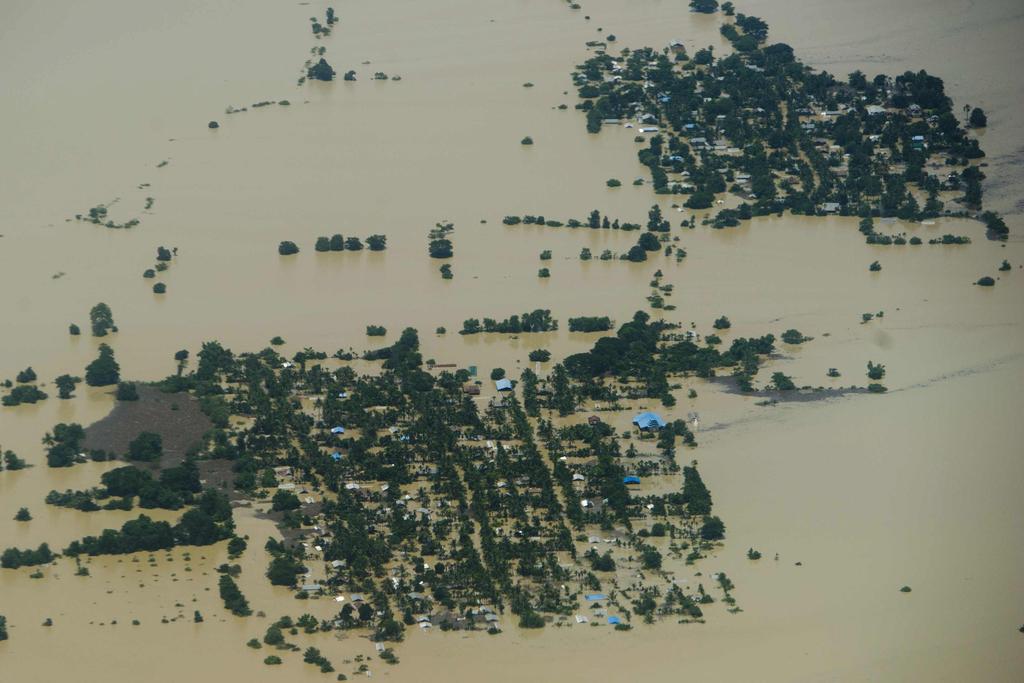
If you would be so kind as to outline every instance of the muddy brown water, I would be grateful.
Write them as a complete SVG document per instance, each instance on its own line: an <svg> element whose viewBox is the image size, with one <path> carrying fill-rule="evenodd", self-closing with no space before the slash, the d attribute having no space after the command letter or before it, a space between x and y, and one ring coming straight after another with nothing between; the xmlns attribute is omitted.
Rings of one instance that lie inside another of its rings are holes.
<svg viewBox="0 0 1024 683"><path fill-rule="evenodd" d="M697 457L729 532L725 546L698 569L728 572L743 613L711 607L706 625L663 624L619 634L606 627L548 628L537 634L507 625L504 635L411 633L394 668L371 661L373 676L401 681L619 678L657 680L1019 680L1024 667L1019 491L1024 475L1017 396L1024 371L1020 217L1008 216L1013 234L1007 246L983 240L976 222L884 227L929 237L954 232L975 238L969 247L865 246L852 219L768 218L728 231L673 229L690 256L638 264L577 260L580 249L625 251L635 233L501 226L505 213L581 218L592 209L638 223L655 200L675 222L689 216L627 181L642 175L629 129L587 136L567 75L601 27L632 47L672 41L724 50L717 17L691 16L684 2L591 0L577 13L558 0L345 3L326 55L337 70L357 69L357 83L294 84L312 45L307 19L322 5L110 2L101 5L13 2L0 9L0 80L5 83L0 194L0 377L32 365L44 380L82 369L95 355L97 339L67 336L70 321L87 328L87 310L100 299L111 305L121 332L109 338L125 376L149 381L173 373L173 352L215 337L236 350L256 350L278 333L289 341L283 351L372 347L365 325L384 324L392 341L406 324L420 328L426 358L520 371L532 348L550 348L557 358L587 347L595 337L564 331L569 315L608 314L620 321L646 305L647 284L658 267L675 288L666 317L706 332L720 314L734 322L725 338L797 328L815 340L783 351L762 373L783 370L803 386L864 384L867 360L886 364L889 394L763 407L704 382L686 381L671 416L700 411ZM0 611L11 623L11 639L0 646L0 679L47 682L82 675L129 681L145 670L151 680L326 680L291 654L279 671L243 645L279 614L334 614L336 602L300 603L265 581L263 543L275 530L252 509L240 508L239 529L252 537L239 584L263 619L226 616L216 593L215 567L227 558L222 546L148 556L92 559L88 578L62 560L34 581L27 570L0 571ZM859 67L869 75L924 68L944 78L955 103L983 106L989 114L987 203L1009 213L1024 189L1019 34L1024 20L1013 2L782 3L751 0L738 8L769 21L773 39L791 43L806 62L842 74ZM114 405L109 391L80 387L74 400L60 401L51 385L49 401L0 412L0 441L36 467L0 474L0 546L58 546L136 515L111 510L86 514L43 505L47 490L92 486L113 462L49 471L38 439L58 421L96 422ZM544 335L455 335L465 317L504 317L539 307L552 309L564 329ZM427 230L444 219L455 221L455 280L443 281L426 253ZM313 240L337 232L348 235L388 234L384 253L317 254ZM341 673L356 669L342 661L374 652L365 638L296 637L321 648ZM129 232L64 220L117 197L111 216L143 221ZM141 276L159 245L179 247L161 298ZM283 97L293 103L226 116L223 108ZM300 243L299 256L279 258L275 245L285 238ZM969 285L985 274L1001 277L992 290ZM401 82L369 80L376 70L403 76ZM623 430L629 411L601 415ZM27 525L11 520L22 505L35 516ZM881 311L885 317L862 325L860 313ZM759 563L745 559L748 546L763 551ZM995 272L1004 257L1015 270Z"/></svg>

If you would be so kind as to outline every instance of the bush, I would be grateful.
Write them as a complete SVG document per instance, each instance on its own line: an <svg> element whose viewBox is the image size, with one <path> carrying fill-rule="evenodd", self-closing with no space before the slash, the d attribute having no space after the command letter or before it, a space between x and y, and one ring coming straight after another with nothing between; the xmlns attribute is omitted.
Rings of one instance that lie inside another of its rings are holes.
<svg viewBox="0 0 1024 683"><path fill-rule="evenodd" d="M264 664L269 665L279 665L283 662L280 657L275 655L269 655L264 660Z"/></svg>
<svg viewBox="0 0 1024 683"><path fill-rule="evenodd" d="M533 138L529 136L525 136L521 141L521 145L533 145L534 143Z"/></svg>
<svg viewBox="0 0 1024 683"><path fill-rule="evenodd" d="M723 330L731 328L731 321L724 315L714 321L713 325L714 329Z"/></svg>
<svg viewBox="0 0 1024 683"><path fill-rule="evenodd" d="M376 337L385 336L387 332L385 327L376 325L368 325L366 328L366 332L367 336Z"/></svg>
<svg viewBox="0 0 1024 683"><path fill-rule="evenodd" d="M315 251L320 252L326 252L330 251L330 242L329 238L325 236L317 237L314 247Z"/></svg>
<svg viewBox="0 0 1024 683"><path fill-rule="evenodd" d="M299 248L293 241L281 241L278 247L278 252L281 256L292 255L299 253Z"/></svg>
<svg viewBox="0 0 1024 683"><path fill-rule="evenodd" d="M542 268L538 270L538 277L541 278L549 278L550 276L550 272L548 268Z"/></svg>
<svg viewBox="0 0 1024 683"><path fill-rule="evenodd" d="M367 239L367 245L371 251L382 251L386 249L386 244L387 238L383 235L375 234L369 236Z"/></svg>
<svg viewBox="0 0 1024 683"><path fill-rule="evenodd" d="M116 399L120 401L135 401L139 400L136 384L131 382L122 382L118 384L116 395Z"/></svg>
<svg viewBox="0 0 1024 683"><path fill-rule="evenodd" d="M26 383L35 381L38 378L35 372L30 365L24 370L17 373L16 377L16 381L20 383Z"/></svg>
<svg viewBox="0 0 1024 683"><path fill-rule="evenodd" d="M789 329L782 333L781 337L782 341L788 344L797 345L809 340L809 338L804 336L797 329Z"/></svg>
<svg viewBox="0 0 1024 683"><path fill-rule="evenodd" d="M621 186L621 181L617 179L612 178L606 181L606 185L611 188L616 188Z"/></svg>
<svg viewBox="0 0 1024 683"><path fill-rule="evenodd" d="M977 280L976 284L980 286L987 287L991 287L995 285L995 281L992 277L988 276L984 276Z"/></svg>
<svg viewBox="0 0 1024 683"><path fill-rule="evenodd" d="M69 334L73 336L79 336L81 333L79 326L73 323L69 325Z"/></svg>
<svg viewBox="0 0 1024 683"><path fill-rule="evenodd" d="M490 374L490 380L496 381L505 378L507 372L502 368L493 368Z"/></svg>
<svg viewBox="0 0 1024 683"><path fill-rule="evenodd" d="M869 269L870 272L879 272L882 268L882 267L878 261L875 261L870 264Z"/></svg>
<svg viewBox="0 0 1024 683"><path fill-rule="evenodd" d="M612 322L610 318L606 316L584 316L582 317L571 317L568 321L568 327L570 332L601 332L610 330L612 326Z"/></svg>

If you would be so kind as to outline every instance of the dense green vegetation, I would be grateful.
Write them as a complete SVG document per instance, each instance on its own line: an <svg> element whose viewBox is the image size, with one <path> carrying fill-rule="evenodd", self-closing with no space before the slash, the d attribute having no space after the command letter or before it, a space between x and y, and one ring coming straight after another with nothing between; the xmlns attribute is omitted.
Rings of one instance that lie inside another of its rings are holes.
<svg viewBox="0 0 1024 683"><path fill-rule="evenodd" d="M30 549L7 548L0 556L0 567L10 569L16 569L25 566L34 566L48 564L54 560L55 556L46 543L43 543L34 550Z"/></svg>

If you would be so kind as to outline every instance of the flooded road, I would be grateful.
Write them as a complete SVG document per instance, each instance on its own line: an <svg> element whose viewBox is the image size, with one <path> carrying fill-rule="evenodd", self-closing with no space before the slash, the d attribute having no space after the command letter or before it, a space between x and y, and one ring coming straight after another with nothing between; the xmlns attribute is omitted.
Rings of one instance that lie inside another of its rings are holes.
<svg viewBox="0 0 1024 683"><path fill-rule="evenodd" d="M978 223L941 220L932 226L882 226L930 238L949 232L972 236L970 246L879 247L864 244L854 219L764 218L727 231L672 229L689 254L681 263L657 256L643 264L579 260L579 250L626 252L637 233L501 225L507 213L583 219L592 209L639 224L656 201L675 224L691 214L629 181L643 174L629 129L587 135L568 74L588 56L583 43L613 31L622 46L726 46L716 17L691 15L684 2L590 0L577 12L558 0L346 2L333 36L317 42L307 22L324 4L104 2L95 4L11 2L0 9L0 81L5 84L0 182L0 378L31 365L46 383L61 373L82 374L100 339L67 336L69 322L87 329L89 307L109 303L121 332L108 338L126 377L153 381L175 371L174 352L215 338L237 351L263 348L275 334L286 338L285 351L375 348L364 327L384 324L389 344L406 325L420 329L425 359L520 372L533 348L549 348L556 358L590 347L595 337L565 331L570 315L610 315L620 322L647 305L648 283L658 268L675 288L665 317L707 333L723 313L734 323L724 339L796 328L814 340L783 351L760 375L782 370L803 386L862 386L867 361L885 363L888 394L765 407L701 381L668 414L702 413L696 456L729 532L724 548L703 567L732 576L742 613L709 608L706 625L639 626L627 634L589 626L524 632L509 624L503 635L414 633L397 650L401 665L372 664L373 675L397 681L620 678L677 681L681 672L705 680L1019 680L1024 669L1019 493L1024 477L1017 396L1024 376L1021 219L1014 211L1024 188L1019 36L1024 19L1013 2L742 3L737 10L767 19L773 40L789 42L805 62L840 75L858 67L870 75L924 68L943 78L956 106L983 106L988 114L986 204L1010 214L1007 245L984 240ZM0 609L11 625L11 640L0 645L0 671L18 681L50 681L101 670L106 680L217 680L327 680L295 655L278 670L243 645L281 614L335 614L331 601L301 604L263 579L270 524L243 510L236 515L250 542L239 583L259 617L227 616L217 595L215 567L227 558L223 545L154 556L93 559L85 578L65 559L33 581L28 570L0 571ZM80 387L74 400L59 401L51 384L47 402L0 410L0 441L36 467L0 474L0 546L63 545L131 516L116 512L81 513L43 505L46 491L93 486L111 464L91 463L63 471L46 469L40 439L56 422L92 423L114 405L108 391ZM458 336L464 318L505 316L546 307L563 323L556 334ZM317 645L350 678L356 665L338 663L374 652L366 639L318 634L295 642ZM357 82L295 84L311 47L323 44L336 71L357 70ZM428 231L441 220L454 221L454 280L443 280L426 249ZM317 235L389 236L385 252L316 253ZM160 296L142 276L160 245L179 247ZM116 220L141 219L133 230L113 230L67 219L117 198L109 211ZM225 108L281 98L292 103L225 115ZM991 290L970 285L981 275L1002 276ZM277 255L280 240L296 241L298 256ZM27 525L11 519L22 505L35 516ZM748 546L765 553L759 563L746 560ZM375 70L403 80L373 81ZM862 325L862 312L886 313Z"/></svg>

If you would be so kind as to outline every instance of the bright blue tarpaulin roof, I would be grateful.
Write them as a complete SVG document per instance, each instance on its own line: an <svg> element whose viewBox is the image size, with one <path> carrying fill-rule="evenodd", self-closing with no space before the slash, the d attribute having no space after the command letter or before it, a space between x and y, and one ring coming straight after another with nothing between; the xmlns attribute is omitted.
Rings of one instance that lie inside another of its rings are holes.
<svg viewBox="0 0 1024 683"><path fill-rule="evenodd" d="M634 417L632 423L642 429L665 427L667 423L661 416L654 412L646 411L648 412L643 412Z"/></svg>

